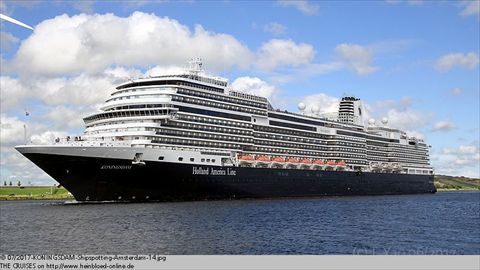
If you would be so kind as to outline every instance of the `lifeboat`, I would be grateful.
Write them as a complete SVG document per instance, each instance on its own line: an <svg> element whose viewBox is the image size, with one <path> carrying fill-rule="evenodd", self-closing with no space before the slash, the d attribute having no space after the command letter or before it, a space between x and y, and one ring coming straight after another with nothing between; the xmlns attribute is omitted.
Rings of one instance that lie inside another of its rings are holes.
<svg viewBox="0 0 480 270"><path fill-rule="evenodd" d="M256 161L269 162L271 161L270 157L266 156L257 156L256 159Z"/></svg>
<svg viewBox="0 0 480 270"><path fill-rule="evenodd" d="M296 158L290 157L292 158L287 158L286 162L288 163L287 166L287 167L292 168L297 168L300 162L301 161L297 158Z"/></svg>
<svg viewBox="0 0 480 270"><path fill-rule="evenodd" d="M241 165L245 166L250 167L254 161L254 157L251 155L239 155L238 158L240 165Z"/></svg>
<svg viewBox="0 0 480 270"><path fill-rule="evenodd" d="M287 162L292 163L298 163L301 161L297 158L289 158L288 157Z"/></svg>
<svg viewBox="0 0 480 270"><path fill-rule="evenodd" d="M274 162L279 163L283 163L285 162L285 158L283 157L275 157L271 160Z"/></svg>
<svg viewBox="0 0 480 270"><path fill-rule="evenodd" d="M325 163L330 166L335 166L336 164L336 162L332 160L330 160Z"/></svg>
<svg viewBox="0 0 480 270"><path fill-rule="evenodd" d="M305 159L301 160L301 167L306 169L310 169L312 164L312 160L310 159Z"/></svg>
<svg viewBox="0 0 480 270"><path fill-rule="evenodd" d="M346 163L343 161L338 161L337 163L336 161L337 170L341 171L345 170L346 166Z"/></svg>
<svg viewBox="0 0 480 270"><path fill-rule="evenodd" d="M258 156L255 158L256 162L256 166L259 167L264 167L268 166L271 160L272 159L268 156Z"/></svg>
<svg viewBox="0 0 480 270"><path fill-rule="evenodd" d="M313 161L314 169L322 169L325 164L323 160L315 160Z"/></svg>
<svg viewBox="0 0 480 270"><path fill-rule="evenodd" d="M403 170L402 169L402 166L398 163L393 163L392 166L393 170L398 172L399 171Z"/></svg>
<svg viewBox="0 0 480 270"><path fill-rule="evenodd" d="M300 162L303 164L307 164L308 165L312 164L312 160L308 159L304 159Z"/></svg>
<svg viewBox="0 0 480 270"><path fill-rule="evenodd" d="M314 159L313 164L318 165L324 165L325 164L323 160L315 160Z"/></svg>
<svg viewBox="0 0 480 270"><path fill-rule="evenodd" d="M339 161L335 164L338 166L342 166L342 167L346 166L346 163L343 161Z"/></svg>
<svg viewBox="0 0 480 270"><path fill-rule="evenodd" d="M254 159L255 158L251 155L239 155L238 159L240 160L247 161L253 161Z"/></svg>
<svg viewBox="0 0 480 270"><path fill-rule="evenodd" d="M377 162L371 162L370 165L373 170L378 170L380 168L380 164Z"/></svg>
<svg viewBox="0 0 480 270"><path fill-rule="evenodd" d="M273 157L272 160L272 165L270 166L278 168L283 168L286 160L285 161L285 157Z"/></svg>
<svg viewBox="0 0 480 270"><path fill-rule="evenodd" d="M334 170L335 166L336 168L336 162L334 160L330 160L326 162L326 169L329 170Z"/></svg>

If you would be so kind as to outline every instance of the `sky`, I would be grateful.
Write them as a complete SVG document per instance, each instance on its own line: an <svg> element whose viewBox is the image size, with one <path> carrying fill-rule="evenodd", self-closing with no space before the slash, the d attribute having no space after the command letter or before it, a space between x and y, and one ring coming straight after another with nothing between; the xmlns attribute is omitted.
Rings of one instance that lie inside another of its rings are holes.
<svg viewBox="0 0 480 270"><path fill-rule="evenodd" d="M238 90L268 97L275 108L297 112L297 103L304 102L310 108L317 105L322 113L335 111L339 97L353 95L363 100L370 118L378 120L387 117L389 126L405 130L409 135L423 138L430 146L431 162L437 174L480 177L479 131L480 119L479 93L480 15L479 1L162 1L33 1L0 1L0 13L33 26L32 30L1 20L0 96L1 100L0 158L0 181L37 185L49 185L56 182L14 150L13 146L25 143L51 143L57 136L80 135L84 129L82 117L96 111L116 85L131 78L182 71L190 58L202 57L206 72L229 79L230 86Z"/></svg>

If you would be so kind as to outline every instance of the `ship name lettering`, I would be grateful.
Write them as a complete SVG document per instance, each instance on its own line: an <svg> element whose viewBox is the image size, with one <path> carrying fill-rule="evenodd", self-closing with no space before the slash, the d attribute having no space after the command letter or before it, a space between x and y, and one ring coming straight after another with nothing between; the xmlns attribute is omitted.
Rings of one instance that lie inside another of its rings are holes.
<svg viewBox="0 0 480 270"><path fill-rule="evenodd" d="M236 173L236 170L228 168L227 169L227 175L234 175L235 177Z"/></svg>
<svg viewBox="0 0 480 270"><path fill-rule="evenodd" d="M209 175L209 170L208 168L204 169L203 167L193 167L192 175Z"/></svg>
<svg viewBox="0 0 480 270"><path fill-rule="evenodd" d="M105 169L110 170L128 170L132 168L132 166L130 165L102 165L100 169L105 170Z"/></svg>
<svg viewBox="0 0 480 270"><path fill-rule="evenodd" d="M223 169L217 169L211 168L211 175L226 175L226 171Z"/></svg>

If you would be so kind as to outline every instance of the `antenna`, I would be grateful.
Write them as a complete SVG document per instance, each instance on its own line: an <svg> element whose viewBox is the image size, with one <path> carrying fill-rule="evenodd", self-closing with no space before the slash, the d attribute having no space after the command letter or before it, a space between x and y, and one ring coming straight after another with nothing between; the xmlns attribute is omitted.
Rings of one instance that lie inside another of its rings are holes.
<svg viewBox="0 0 480 270"><path fill-rule="evenodd" d="M188 63L188 71L190 74L191 75L198 76L199 74L200 73L204 71L203 68L202 58L196 58L195 59L191 59Z"/></svg>

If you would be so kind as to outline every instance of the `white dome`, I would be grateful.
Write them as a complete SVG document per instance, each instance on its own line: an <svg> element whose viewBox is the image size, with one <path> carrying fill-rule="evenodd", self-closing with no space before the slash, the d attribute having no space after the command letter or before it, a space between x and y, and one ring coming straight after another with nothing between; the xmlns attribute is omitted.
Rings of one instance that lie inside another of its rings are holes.
<svg viewBox="0 0 480 270"><path fill-rule="evenodd" d="M299 104L297 105L299 110L302 111L304 111L306 107L306 104L302 102L299 102L301 103L297 103Z"/></svg>
<svg viewBox="0 0 480 270"><path fill-rule="evenodd" d="M319 112L320 110L318 106L317 105L313 105L311 109L312 113L316 113L315 114Z"/></svg>
<svg viewBox="0 0 480 270"><path fill-rule="evenodd" d="M385 124L384 125L388 123L388 118L384 117L383 117L381 121L383 123L381 124Z"/></svg>
<svg viewBox="0 0 480 270"><path fill-rule="evenodd" d="M370 125L374 125L375 123L375 119L371 118L371 120L370 118L368 122Z"/></svg>

